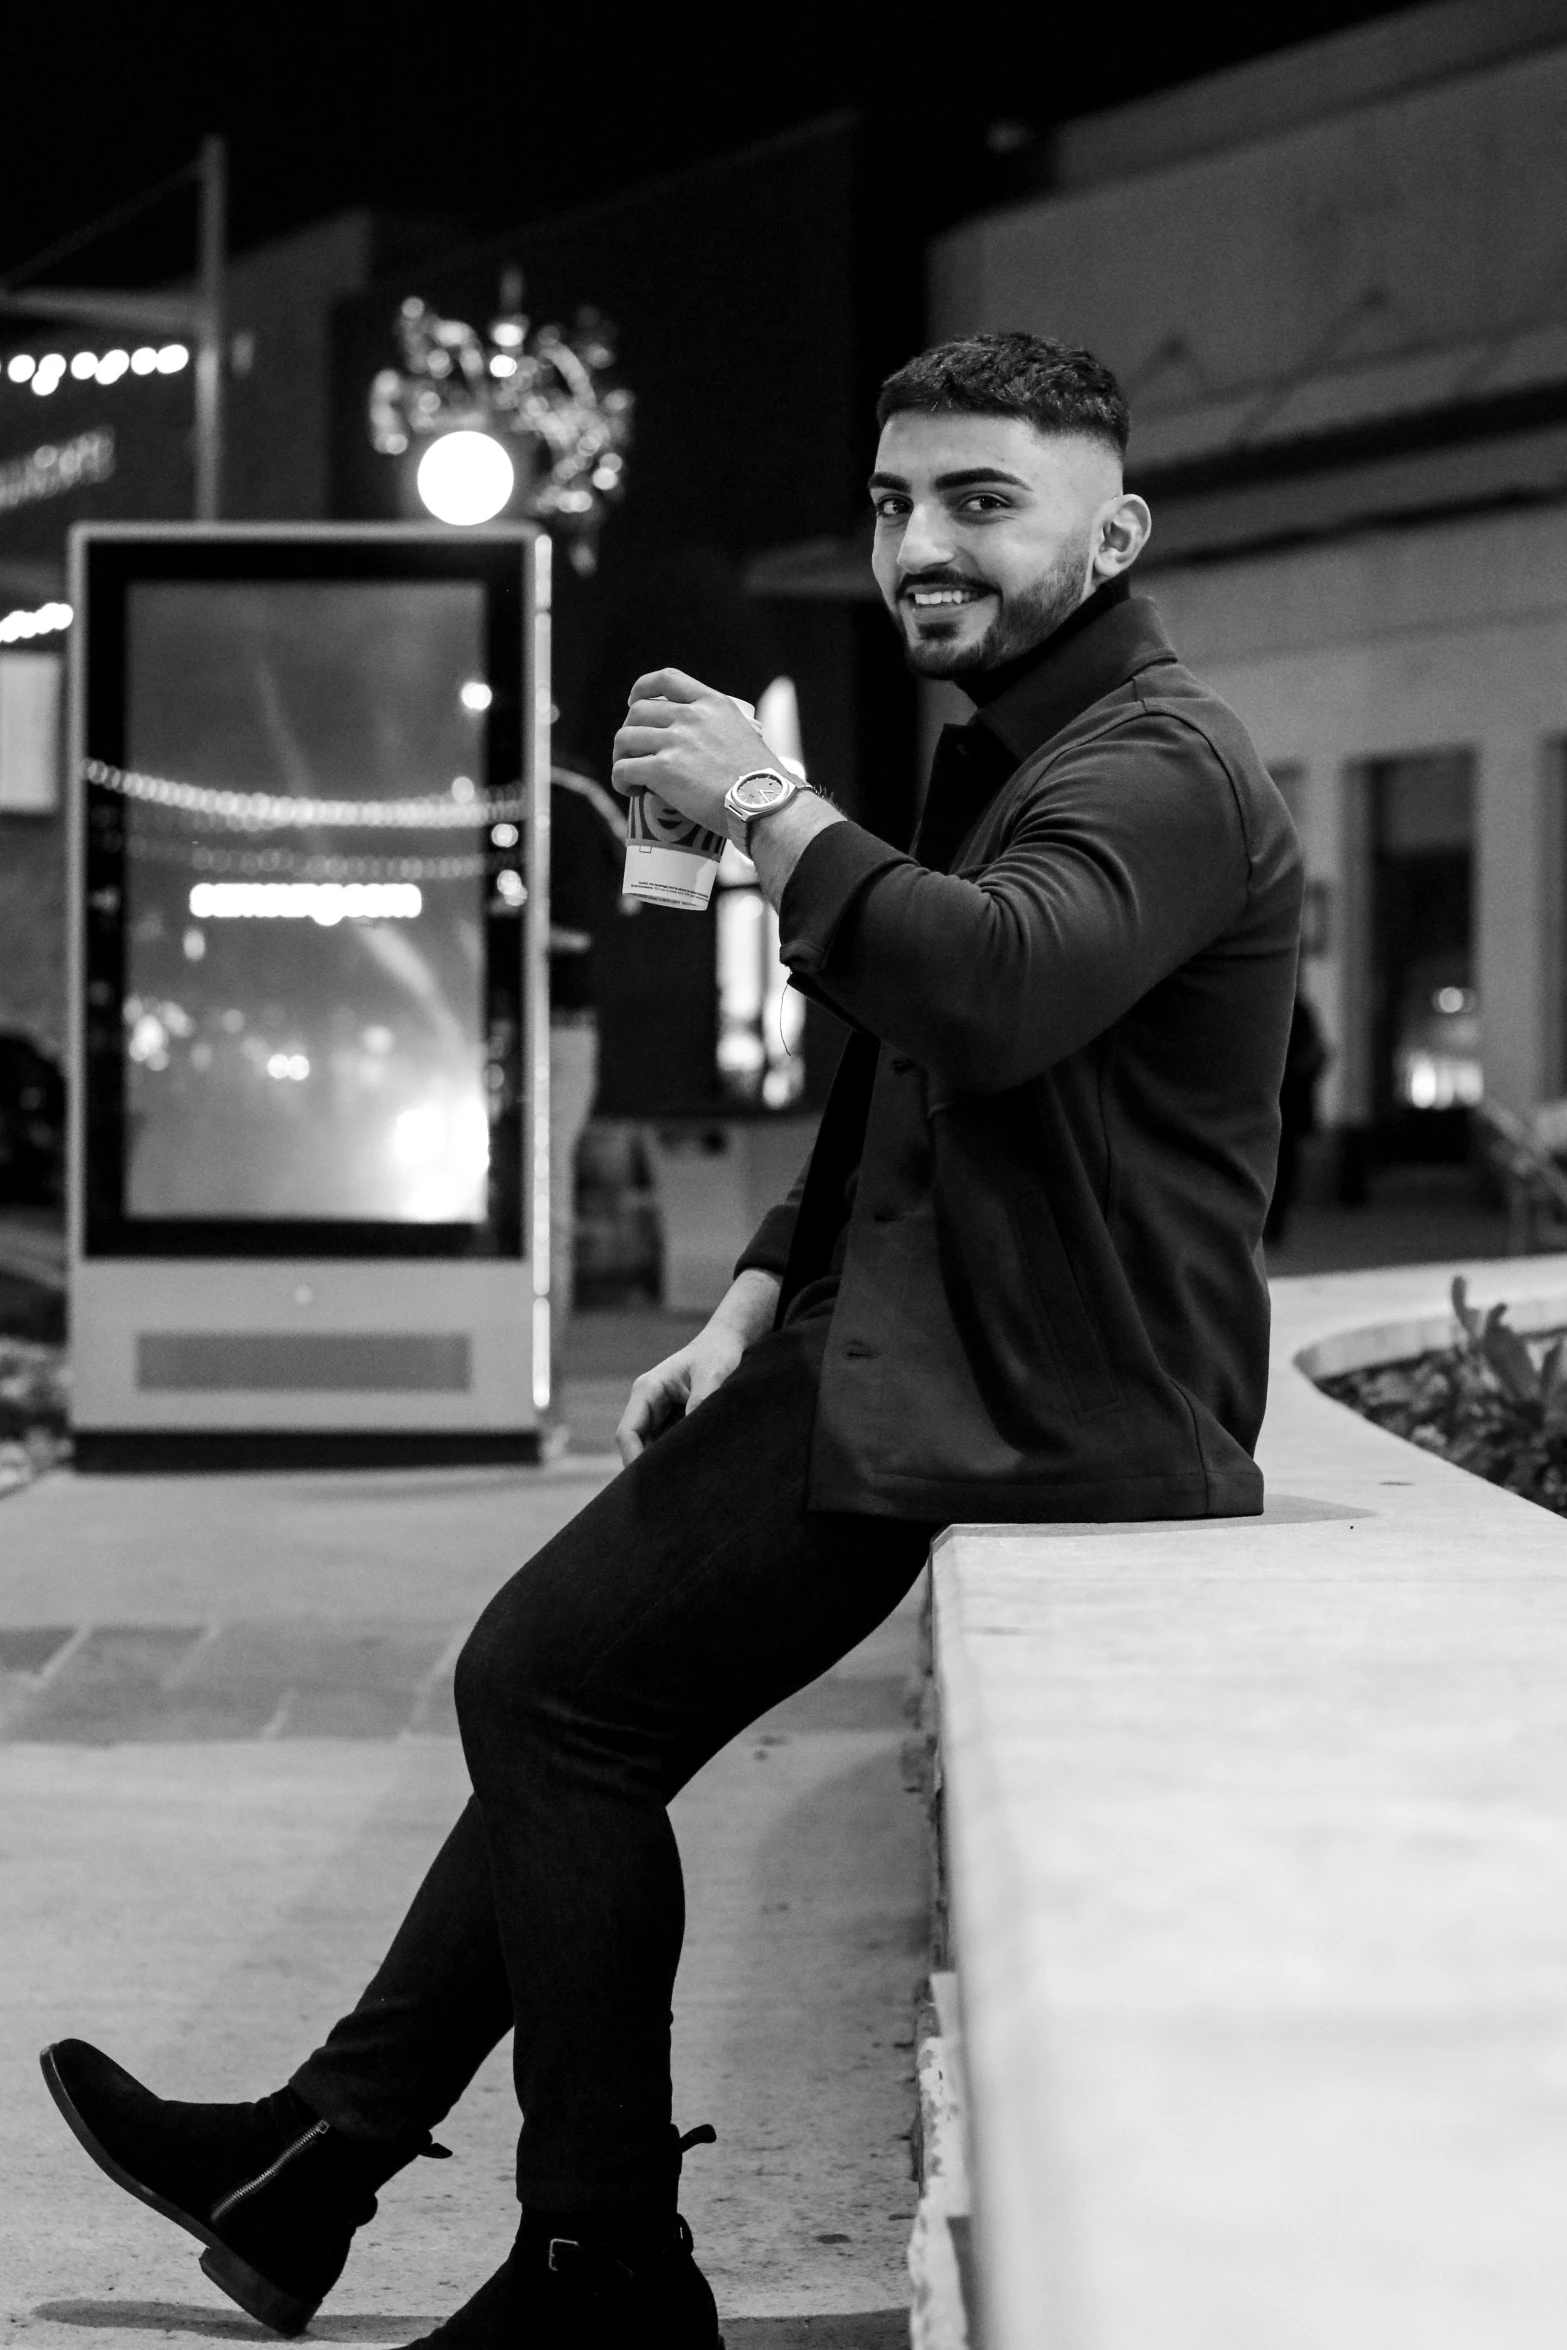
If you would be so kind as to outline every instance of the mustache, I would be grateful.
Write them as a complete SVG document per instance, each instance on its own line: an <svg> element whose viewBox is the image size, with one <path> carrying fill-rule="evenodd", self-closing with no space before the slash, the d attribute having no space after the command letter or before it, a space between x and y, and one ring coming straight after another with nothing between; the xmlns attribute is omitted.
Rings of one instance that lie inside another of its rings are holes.
<svg viewBox="0 0 1567 2350"><path fill-rule="evenodd" d="M987 593L993 592L989 583L983 579L951 569L943 569L905 578L897 588L897 600L902 601L911 597L915 592L946 587L977 589Z"/></svg>

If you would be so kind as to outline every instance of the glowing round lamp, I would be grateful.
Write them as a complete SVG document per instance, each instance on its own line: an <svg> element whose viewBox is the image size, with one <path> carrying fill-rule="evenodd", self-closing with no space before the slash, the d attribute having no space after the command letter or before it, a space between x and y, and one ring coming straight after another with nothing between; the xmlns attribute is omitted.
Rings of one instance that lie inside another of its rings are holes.
<svg viewBox="0 0 1567 2350"><path fill-rule="evenodd" d="M516 480L512 460L498 441L483 432L466 429L446 433L432 442L419 463L415 481L421 501L435 518L452 525L469 526L485 523L503 510L512 495Z"/></svg>

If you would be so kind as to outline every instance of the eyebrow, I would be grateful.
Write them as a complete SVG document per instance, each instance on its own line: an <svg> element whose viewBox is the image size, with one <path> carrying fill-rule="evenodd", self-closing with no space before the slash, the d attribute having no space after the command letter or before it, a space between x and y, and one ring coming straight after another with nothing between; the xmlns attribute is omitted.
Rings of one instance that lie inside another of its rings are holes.
<svg viewBox="0 0 1567 2350"><path fill-rule="evenodd" d="M998 482L1025 489L1031 486L1026 480L998 467L984 466L949 472L935 477L933 487L942 491L972 487L987 483ZM910 485L904 477L882 472L873 472L868 481L868 489L873 492L880 489L907 489Z"/></svg>

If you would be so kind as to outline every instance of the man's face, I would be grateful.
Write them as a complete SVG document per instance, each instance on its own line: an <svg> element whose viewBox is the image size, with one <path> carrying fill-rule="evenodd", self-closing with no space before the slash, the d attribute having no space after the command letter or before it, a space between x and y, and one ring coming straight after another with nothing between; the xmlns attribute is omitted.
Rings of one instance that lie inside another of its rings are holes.
<svg viewBox="0 0 1567 2350"><path fill-rule="evenodd" d="M1111 449L1084 435L1045 435L1022 419L983 415L931 415L909 412L893 416L883 428L870 488L876 518L873 571L912 670L925 677L957 679L988 670L1041 643L1099 582L1125 566L1113 547L1107 557L1103 543L1107 515L1141 503L1122 496L1119 464ZM1134 558L1142 533L1124 560Z"/></svg>

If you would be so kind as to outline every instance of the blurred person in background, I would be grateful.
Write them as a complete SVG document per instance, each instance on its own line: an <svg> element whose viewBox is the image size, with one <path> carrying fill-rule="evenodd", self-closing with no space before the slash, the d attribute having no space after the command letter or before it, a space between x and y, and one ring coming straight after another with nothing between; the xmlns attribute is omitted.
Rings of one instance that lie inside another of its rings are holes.
<svg viewBox="0 0 1567 2350"><path fill-rule="evenodd" d="M570 1445L562 1394L564 1343L575 1300L577 1153L594 1105L598 1082L600 1025L595 949L606 925L615 918L620 898L625 822L620 803L575 762L552 766L548 961L550 998L550 1195L551 1407L543 1431L543 1458L558 1459Z"/></svg>
<svg viewBox="0 0 1567 2350"><path fill-rule="evenodd" d="M1284 1245L1298 1187L1302 1142L1316 1131L1316 1100L1318 1083L1330 1057L1315 1010L1303 992L1296 991L1280 1093L1280 1134L1277 1174L1264 1233L1265 1242L1276 1247Z"/></svg>

